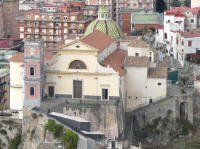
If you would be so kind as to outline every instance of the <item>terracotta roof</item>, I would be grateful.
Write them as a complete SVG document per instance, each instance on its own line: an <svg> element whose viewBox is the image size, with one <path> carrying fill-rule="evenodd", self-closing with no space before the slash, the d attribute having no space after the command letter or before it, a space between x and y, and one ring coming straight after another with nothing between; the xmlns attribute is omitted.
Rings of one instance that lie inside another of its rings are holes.
<svg viewBox="0 0 200 149"><path fill-rule="evenodd" d="M148 44L141 39L139 37L138 39L134 40L130 43L127 45L130 47L137 47L141 48L150 47L149 44Z"/></svg>
<svg viewBox="0 0 200 149"><path fill-rule="evenodd" d="M79 40L82 42L97 49L99 49L99 51L101 51L108 47L111 43L112 44L115 40L104 33L98 30L96 30L96 31L86 36Z"/></svg>
<svg viewBox="0 0 200 149"><path fill-rule="evenodd" d="M167 76L167 68L165 67L158 67L154 68L149 68L148 71L148 78L166 78Z"/></svg>
<svg viewBox="0 0 200 149"><path fill-rule="evenodd" d="M125 59L127 55L127 52L119 49L118 49L116 50L102 62L103 65L108 66L108 65L116 71L119 72L120 77L121 76L125 74L125 69L123 69L124 58Z"/></svg>
<svg viewBox="0 0 200 149"><path fill-rule="evenodd" d="M24 54L25 53L22 52L18 53L10 58L9 61L20 62L24 62Z"/></svg>
<svg viewBox="0 0 200 149"><path fill-rule="evenodd" d="M178 15L176 16L184 17L182 16L186 14L184 14L186 11L190 11L194 14L198 14L199 10L200 12L200 7L191 8L189 7L176 7L172 9L166 11L166 15L170 15L174 16Z"/></svg>
<svg viewBox="0 0 200 149"><path fill-rule="evenodd" d="M9 49L18 45L19 45L22 40L23 39L17 38L0 38L0 49Z"/></svg>
<svg viewBox="0 0 200 149"><path fill-rule="evenodd" d="M200 37L200 32L198 31L193 32L195 31L193 31L189 31L191 32L180 32L181 36L185 38L191 38L196 37Z"/></svg>
<svg viewBox="0 0 200 149"><path fill-rule="evenodd" d="M27 10L25 10L22 12L29 13L40 13L40 9L31 9Z"/></svg>
<svg viewBox="0 0 200 149"><path fill-rule="evenodd" d="M139 37L133 36L124 36L120 38L119 37L118 41L122 42L125 41L123 42L128 42L134 40L135 40Z"/></svg>
<svg viewBox="0 0 200 149"><path fill-rule="evenodd" d="M148 64L148 57L144 56L142 57L128 56L125 58L124 65L126 67L132 66L137 67L146 67Z"/></svg>
<svg viewBox="0 0 200 149"><path fill-rule="evenodd" d="M20 62L24 62L24 53L22 52L20 52L10 58L9 61ZM51 59L55 54L51 53L45 53L45 60Z"/></svg>

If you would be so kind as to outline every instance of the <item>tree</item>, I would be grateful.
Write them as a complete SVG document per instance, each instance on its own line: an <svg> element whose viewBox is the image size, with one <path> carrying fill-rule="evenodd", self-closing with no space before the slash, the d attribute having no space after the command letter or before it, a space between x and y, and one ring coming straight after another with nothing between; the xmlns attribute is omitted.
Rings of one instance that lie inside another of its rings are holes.
<svg viewBox="0 0 200 149"><path fill-rule="evenodd" d="M172 7L180 7L181 5L181 1L179 0L173 0L171 4Z"/></svg>
<svg viewBox="0 0 200 149"><path fill-rule="evenodd" d="M189 7L191 7L191 0L185 0L184 2L184 6Z"/></svg>
<svg viewBox="0 0 200 149"><path fill-rule="evenodd" d="M157 0L156 3L156 12L162 13L167 9L166 4L164 0Z"/></svg>

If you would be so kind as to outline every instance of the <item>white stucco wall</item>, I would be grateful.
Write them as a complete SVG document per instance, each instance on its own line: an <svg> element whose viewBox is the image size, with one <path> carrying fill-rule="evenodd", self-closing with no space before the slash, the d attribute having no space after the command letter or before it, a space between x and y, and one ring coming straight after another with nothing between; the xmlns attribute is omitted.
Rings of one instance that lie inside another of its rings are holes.
<svg viewBox="0 0 200 149"><path fill-rule="evenodd" d="M13 110L21 110L23 109L24 93L24 89L23 85L24 87L23 75L24 67L22 67L20 66L24 63L20 62L12 62L11 60L10 65L10 108Z"/></svg>
<svg viewBox="0 0 200 149"><path fill-rule="evenodd" d="M147 96L155 101L160 99L166 97L167 93L167 79L165 78L148 78L147 81ZM161 85L158 85L158 83L161 83Z"/></svg>
<svg viewBox="0 0 200 149"><path fill-rule="evenodd" d="M200 81L199 80L195 80L194 83L194 88L197 89L198 92L200 92Z"/></svg>
<svg viewBox="0 0 200 149"><path fill-rule="evenodd" d="M126 84L125 86L127 94L127 98L135 98L137 97L139 99L145 96L146 98L147 91L146 93L147 79L147 67L127 67L126 70L127 70L126 77Z"/></svg>
<svg viewBox="0 0 200 149"><path fill-rule="evenodd" d="M198 7L200 7L200 1L198 0L191 0L191 8Z"/></svg>

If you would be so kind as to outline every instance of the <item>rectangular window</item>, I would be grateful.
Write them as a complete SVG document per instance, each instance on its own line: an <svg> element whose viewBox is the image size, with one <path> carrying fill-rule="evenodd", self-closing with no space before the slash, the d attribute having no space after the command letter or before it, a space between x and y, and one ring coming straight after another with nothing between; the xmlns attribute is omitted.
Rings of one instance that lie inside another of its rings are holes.
<svg viewBox="0 0 200 149"><path fill-rule="evenodd" d="M194 23L194 19L191 19L191 23Z"/></svg>
<svg viewBox="0 0 200 149"><path fill-rule="evenodd" d="M35 96L35 87L34 86L30 86L30 96Z"/></svg>
<svg viewBox="0 0 200 149"><path fill-rule="evenodd" d="M176 44L179 44L179 41L177 36L176 40Z"/></svg>
<svg viewBox="0 0 200 149"><path fill-rule="evenodd" d="M139 53L135 53L135 56L139 56Z"/></svg>
<svg viewBox="0 0 200 149"><path fill-rule="evenodd" d="M50 97L54 97L54 86L49 86L48 89L48 96Z"/></svg>
<svg viewBox="0 0 200 149"><path fill-rule="evenodd" d="M102 99L108 99L108 89L102 89Z"/></svg>
<svg viewBox="0 0 200 149"><path fill-rule="evenodd" d="M188 47L191 47L192 45L192 41L190 41L192 40L188 41Z"/></svg>
<svg viewBox="0 0 200 149"><path fill-rule="evenodd" d="M165 33L165 39L167 39L167 33Z"/></svg>
<svg viewBox="0 0 200 149"><path fill-rule="evenodd" d="M35 66L30 66L30 76L34 76L35 74Z"/></svg>

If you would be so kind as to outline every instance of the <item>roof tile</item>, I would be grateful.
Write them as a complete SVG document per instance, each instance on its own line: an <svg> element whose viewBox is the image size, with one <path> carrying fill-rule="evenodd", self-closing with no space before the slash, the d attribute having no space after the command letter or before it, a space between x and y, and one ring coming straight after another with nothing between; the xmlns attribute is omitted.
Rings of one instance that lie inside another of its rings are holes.
<svg viewBox="0 0 200 149"><path fill-rule="evenodd" d="M125 74L125 69L123 67L124 59L126 58L127 54L127 53L128 52L118 49L116 50L102 62L103 65L108 66L108 65L116 71L120 73L118 74L121 76Z"/></svg>
<svg viewBox="0 0 200 149"><path fill-rule="evenodd" d="M96 31L86 36L79 40L82 42L97 49L99 49L99 51L101 51L108 47L111 43L112 44L115 40L104 33L98 30L96 30Z"/></svg>
<svg viewBox="0 0 200 149"><path fill-rule="evenodd" d="M149 59L148 61L148 57L144 56L140 57L131 56L127 56L125 59L124 64L125 67L131 67L129 66L138 67L147 67Z"/></svg>

